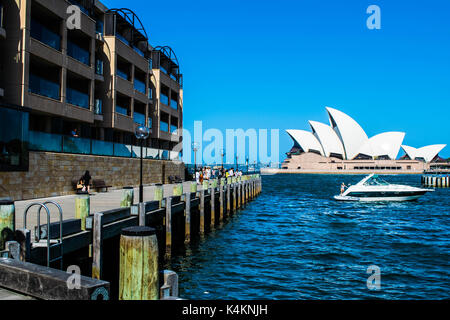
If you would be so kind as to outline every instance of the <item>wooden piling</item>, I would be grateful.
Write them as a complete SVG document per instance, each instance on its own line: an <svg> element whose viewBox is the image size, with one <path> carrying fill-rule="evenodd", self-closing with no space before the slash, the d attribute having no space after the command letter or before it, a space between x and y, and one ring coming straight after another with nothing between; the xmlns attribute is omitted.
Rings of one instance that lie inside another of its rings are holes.
<svg viewBox="0 0 450 320"><path fill-rule="evenodd" d="M181 184L176 184L173 188L173 196L181 196L183 193L183 184L179 183Z"/></svg>
<svg viewBox="0 0 450 320"><path fill-rule="evenodd" d="M190 243L191 235L190 237L191 227L191 194L192 193L188 192L186 193L185 194L185 241L183 241L187 244Z"/></svg>
<svg viewBox="0 0 450 320"><path fill-rule="evenodd" d="M158 244L154 228L140 226L138 227L131 227L123 229L121 233L120 244L120 265L119 288L119 300L159 300L159 283L158 260Z"/></svg>
<svg viewBox="0 0 450 320"><path fill-rule="evenodd" d="M219 207L220 205L219 212L219 222L221 223L223 222L224 212L224 196L223 183L222 185L223 179L221 179L221 183L219 185Z"/></svg>
<svg viewBox="0 0 450 320"><path fill-rule="evenodd" d="M159 202L159 208L163 207L162 206L162 201L164 197L164 192L163 185L159 184L158 183L155 187L154 196L154 200Z"/></svg>
<svg viewBox="0 0 450 320"><path fill-rule="evenodd" d="M236 212L237 207L235 206L237 206L237 202L236 195L237 195L236 188L236 183L235 178L232 178L233 195L233 207L232 211L235 212Z"/></svg>
<svg viewBox="0 0 450 320"><path fill-rule="evenodd" d="M227 195L226 196L226 215L229 216L231 215L231 205L230 190L231 188L229 183L227 183L226 188Z"/></svg>
<svg viewBox="0 0 450 320"><path fill-rule="evenodd" d="M199 207L200 215L200 233L202 236L205 232L205 191L202 187L202 189L200 192L200 203Z"/></svg>
<svg viewBox="0 0 450 320"><path fill-rule="evenodd" d="M215 226L215 190L214 183L213 181L212 186L210 189L210 224L211 230L213 230Z"/></svg>
<svg viewBox="0 0 450 320"><path fill-rule="evenodd" d="M81 228L82 230L86 230L86 218L89 216L90 212L90 197L88 193L84 194L79 194L76 196L75 203L75 218L77 219L81 219Z"/></svg>
<svg viewBox="0 0 450 320"><path fill-rule="evenodd" d="M166 232L166 258L170 258L171 254L172 238L172 199L171 197L167 197L165 202L166 208L165 224Z"/></svg>
<svg viewBox="0 0 450 320"><path fill-rule="evenodd" d="M102 277L103 261L103 242L102 231L103 225L102 221L103 215L102 213L94 213L93 230L93 239L92 250L93 248L92 257L93 260L92 265L92 278L99 279L99 281Z"/></svg>
<svg viewBox="0 0 450 320"><path fill-rule="evenodd" d="M122 199L120 205L122 207L130 207L133 205L134 201L134 191L133 187L125 187L123 188Z"/></svg>

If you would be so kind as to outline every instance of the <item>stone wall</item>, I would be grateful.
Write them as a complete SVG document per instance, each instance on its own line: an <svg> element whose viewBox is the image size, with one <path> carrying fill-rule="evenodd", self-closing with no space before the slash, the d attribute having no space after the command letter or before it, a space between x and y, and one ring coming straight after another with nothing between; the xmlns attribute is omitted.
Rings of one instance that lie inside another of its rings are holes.
<svg viewBox="0 0 450 320"><path fill-rule="evenodd" d="M42 152L29 152L29 172L0 172L0 198L9 197L16 201L21 200L54 196L73 194L72 180L78 180L88 169L93 179L101 179L114 188L120 188L126 186L139 186L140 159L85 155ZM178 176L184 179L185 165L180 162L143 159L143 184L162 183L163 170L166 184L169 176Z"/></svg>

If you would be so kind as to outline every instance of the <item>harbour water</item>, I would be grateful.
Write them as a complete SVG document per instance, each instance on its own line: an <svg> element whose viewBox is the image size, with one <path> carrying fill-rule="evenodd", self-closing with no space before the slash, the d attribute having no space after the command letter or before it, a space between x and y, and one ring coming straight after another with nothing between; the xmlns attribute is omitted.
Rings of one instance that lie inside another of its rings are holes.
<svg viewBox="0 0 450 320"><path fill-rule="evenodd" d="M338 175L294 175L263 176L263 193L221 228L209 234L202 240L192 245L184 255L173 258L169 267L178 273L180 282L180 296L187 299L399 299L448 299L450 295L450 189L438 189L413 202L391 203L347 203L334 201L331 196L338 194L341 182L355 184L364 176ZM373 264L380 268L381 277L380 290L369 290L367 286L367 268ZM389 182L420 186L420 176L399 175L383 177Z"/></svg>

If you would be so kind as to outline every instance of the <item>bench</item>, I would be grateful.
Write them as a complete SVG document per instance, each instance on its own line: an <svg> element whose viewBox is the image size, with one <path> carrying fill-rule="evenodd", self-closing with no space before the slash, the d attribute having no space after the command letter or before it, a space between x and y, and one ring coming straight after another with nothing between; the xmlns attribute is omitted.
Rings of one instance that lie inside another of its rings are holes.
<svg viewBox="0 0 450 320"><path fill-rule="evenodd" d="M100 189L106 189L106 192L108 192L108 188L112 187L111 185L107 185L104 180L97 179L94 179L92 183L92 187L98 191Z"/></svg>

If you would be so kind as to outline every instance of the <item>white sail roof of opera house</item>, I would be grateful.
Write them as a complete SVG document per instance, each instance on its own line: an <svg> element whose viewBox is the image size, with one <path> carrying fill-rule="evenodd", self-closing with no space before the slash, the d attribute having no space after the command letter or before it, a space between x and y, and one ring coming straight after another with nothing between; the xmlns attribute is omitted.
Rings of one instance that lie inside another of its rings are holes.
<svg viewBox="0 0 450 320"><path fill-rule="evenodd" d="M345 158L345 152L341 141L332 127L326 124L320 122L312 121L308 121L312 129L313 133L319 141L323 149L323 153L326 157L330 157L331 154L338 154Z"/></svg>
<svg viewBox="0 0 450 320"><path fill-rule="evenodd" d="M286 130L286 131L297 144L302 148L304 152L310 152L311 150L316 151L323 155L322 147L317 139L311 132L303 130Z"/></svg>
<svg viewBox="0 0 450 320"><path fill-rule="evenodd" d="M369 139L365 144L361 146L357 153L358 154L363 154L372 157L387 156L391 159L396 159L400 149L402 143L406 133L400 132L386 132L374 136Z"/></svg>
<svg viewBox="0 0 450 320"><path fill-rule="evenodd" d="M427 162L431 162L446 145L442 144L430 145L417 149L413 147L402 145L405 136L405 132L386 132L375 135L369 139L367 135L360 125L352 118L346 114L334 108L326 107L328 114L331 126L317 121L309 121L312 132L304 130L287 130L287 132L296 143L305 152L315 151L323 156L330 157L342 155L342 159L347 160L352 160L356 158L365 159L365 157L358 157L360 154L374 159L379 157L386 156L390 159L395 160L401 147L410 158L414 160L418 158L423 159Z"/></svg>
<svg viewBox="0 0 450 320"><path fill-rule="evenodd" d="M351 159L355 158L358 154L359 150L368 142L368 136L361 127L354 119L342 112L338 110L329 107L325 107L328 112L330 120L330 124L337 134L342 142L345 151L346 159Z"/></svg>
<svg viewBox="0 0 450 320"><path fill-rule="evenodd" d="M446 147L446 144L436 144L434 145L430 145L419 148L416 148L404 145L401 146L410 159L422 158L427 162L429 162L433 160L438 154L442 149Z"/></svg>

